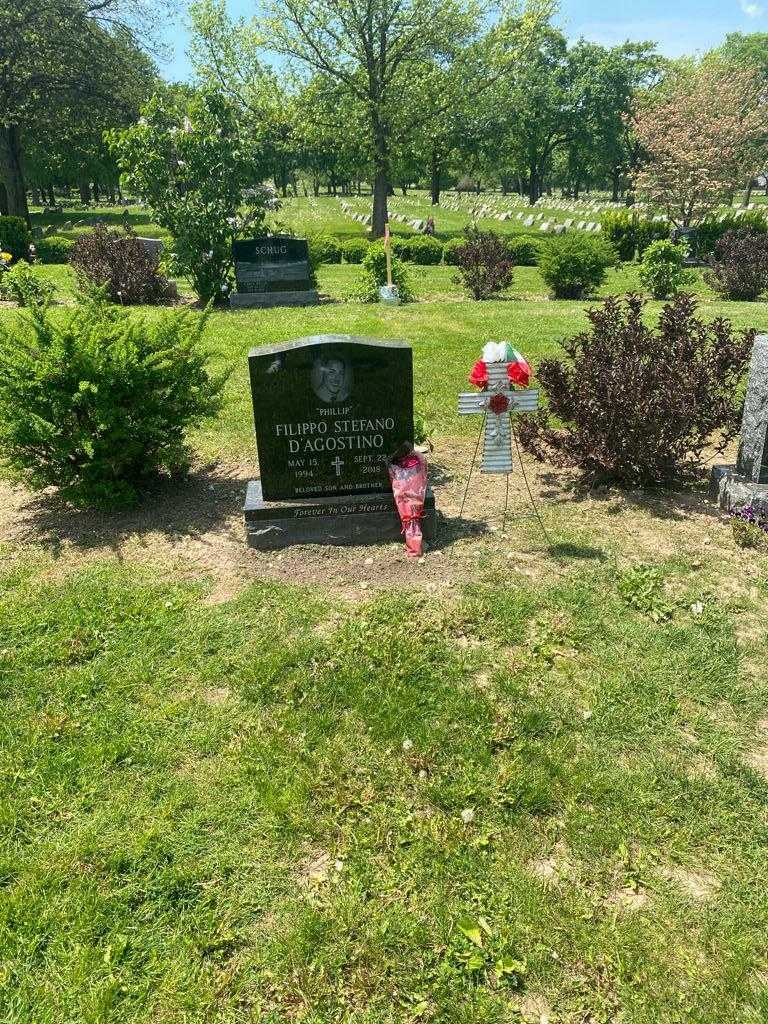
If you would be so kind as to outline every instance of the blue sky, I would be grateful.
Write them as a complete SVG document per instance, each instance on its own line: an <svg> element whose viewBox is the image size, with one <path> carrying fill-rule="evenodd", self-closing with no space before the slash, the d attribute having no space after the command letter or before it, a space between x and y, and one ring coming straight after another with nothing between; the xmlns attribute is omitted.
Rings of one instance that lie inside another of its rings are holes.
<svg viewBox="0 0 768 1024"><path fill-rule="evenodd" d="M729 31L768 31L768 0L633 0L561 0L558 20L568 36L575 39L582 36L605 45L615 45L627 39L656 41L664 55L674 56L708 49L718 44ZM182 79L188 77L189 69L185 55L186 37L180 17L167 33L167 41L174 51L173 59L160 67L164 76L170 79ZM256 6L252 0L227 0L231 14L251 16Z"/></svg>

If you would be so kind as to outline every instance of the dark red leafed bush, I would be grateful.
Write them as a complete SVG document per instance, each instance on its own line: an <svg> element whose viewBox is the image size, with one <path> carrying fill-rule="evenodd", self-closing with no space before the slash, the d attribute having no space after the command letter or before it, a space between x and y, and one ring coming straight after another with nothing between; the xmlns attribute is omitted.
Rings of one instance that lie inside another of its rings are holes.
<svg viewBox="0 0 768 1024"><path fill-rule="evenodd" d="M595 482L634 486L675 484L698 476L703 450L711 444L721 451L739 430L742 406L736 395L756 334L755 330L735 333L729 321L720 318L708 324L696 316L697 304L693 296L681 293L663 309L657 327L647 327L643 319L644 300L639 296L611 297L587 312L591 328L561 344L569 360L549 359L541 363L536 376L548 400L548 409L519 419L519 437L524 448L539 460L579 468Z"/></svg>
<svg viewBox="0 0 768 1024"><path fill-rule="evenodd" d="M111 230L102 225L97 225L92 232L77 240L69 261L85 284L101 287L106 285L109 298L114 302L126 305L163 303L177 297L176 285L159 271L159 253L148 250L140 240L130 231Z"/></svg>
<svg viewBox="0 0 768 1024"><path fill-rule="evenodd" d="M716 243L714 255L705 277L708 284L724 298L737 301L756 301L768 287L768 234L756 232L748 228L729 232Z"/></svg>
<svg viewBox="0 0 768 1024"><path fill-rule="evenodd" d="M480 300L490 298L512 285L514 266L507 243L495 233L468 227L465 232L465 241L451 253L460 274L453 280L464 285L474 299Z"/></svg>

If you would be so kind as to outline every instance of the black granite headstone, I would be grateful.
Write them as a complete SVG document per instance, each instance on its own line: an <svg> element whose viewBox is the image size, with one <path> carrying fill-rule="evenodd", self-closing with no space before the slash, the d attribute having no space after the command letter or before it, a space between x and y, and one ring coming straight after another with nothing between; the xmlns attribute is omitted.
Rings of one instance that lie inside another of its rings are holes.
<svg viewBox="0 0 768 1024"><path fill-rule="evenodd" d="M272 547L295 543L367 543L399 537L400 525L392 495L387 466L388 458L404 444L413 444L413 376L411 347L403 342L384 342L348 335L323 335L250 350L249 368L261 479L250 484L244 513L251 546ZM423 531L428 540L434 533L434 498L429 492Z"/></svg>
<svg viewBox="0 0 768 1024"><path fill-rule="evenodd" d="M232 308L283 305L302 305L316 303L320 300L311 276L307 240L283 236L270 236L248 240L241 240L233 242L233 256L237 290L229 297Z"/></svg>

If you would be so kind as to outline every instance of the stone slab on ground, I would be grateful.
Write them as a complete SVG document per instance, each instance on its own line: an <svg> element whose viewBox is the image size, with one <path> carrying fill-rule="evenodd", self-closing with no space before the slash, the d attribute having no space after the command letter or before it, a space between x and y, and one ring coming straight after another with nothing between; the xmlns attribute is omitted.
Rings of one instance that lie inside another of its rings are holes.
<svg viewBox="0 0 768 1024"><path fill-rule="evenodd" d="M302 291L284 291L253 293L241 293L235 292L230 295L230 307L234 309L247 308L268 308L278 306L293 306L314 305L319 303L319 295L316 289Z"/></svg>
<svg viewBox="0 0 768 1024"><path fill-rule="evenodd" d="M710 495L720 506L724 511L732 511L751 506L760 514L768 518L768 485L755 484L738 473L734 465L720 464L712 468L710 480Z"/></svg>
<svg viewBox="0 0 768 1024"><path fill-rule="evenodd" d="M317 497L284 501L263 501L260 479L248 482L244 511L248 547L264 550L276 549L298 544L355 545L390 543L402 539L401 524L392 493L354 494L342 497ZM422 522L422 531L426 543L433 543L437 532L437 517L433 490L428 487L425 502L425 513Z"/></svg>

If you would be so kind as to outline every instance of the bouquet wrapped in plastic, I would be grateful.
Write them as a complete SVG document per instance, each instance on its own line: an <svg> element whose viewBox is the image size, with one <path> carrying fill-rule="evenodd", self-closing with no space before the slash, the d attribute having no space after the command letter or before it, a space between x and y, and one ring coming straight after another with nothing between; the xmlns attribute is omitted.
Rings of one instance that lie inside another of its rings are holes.
<svg viewBox="0 0 768 1024"><path fill-rule="evenodd" d="M402 528L408 557L421 557L423 543L421 521L423 517L427 483L427 462L425 456L411 449L406 452L396 454L389 462L389 473L396 505L402 524Z"/></svg>

